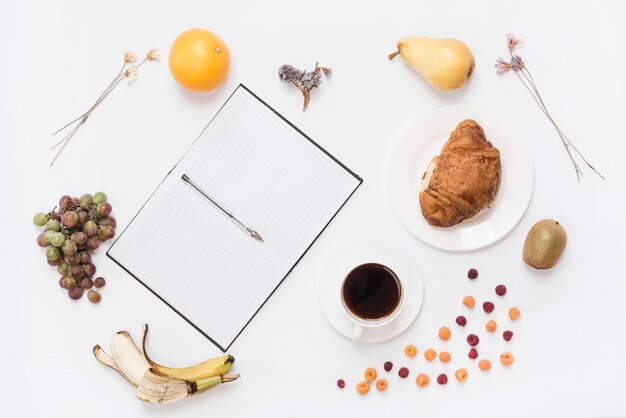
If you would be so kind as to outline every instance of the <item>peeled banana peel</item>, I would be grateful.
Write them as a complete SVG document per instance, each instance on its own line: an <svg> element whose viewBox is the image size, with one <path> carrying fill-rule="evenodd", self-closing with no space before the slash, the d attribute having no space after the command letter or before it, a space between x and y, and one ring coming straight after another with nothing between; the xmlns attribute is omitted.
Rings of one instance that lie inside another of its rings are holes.
<svg viewBox="0 0 626 418"><path fill-rule="evenodd" d="M112 336L110 344L111 355L107 354L99 345L93 346L93 354L100 363L115 370L120 374L132 385L137 388L136 397L141 400L153 403L169 403L208 390L222 383L230 382L239 378L239 374L227 374L235 360L233 356L227 355L208 360L194 366L179 368L174 368L161 365L151 360L146 351L146 340L148 325L143 325L142 350L140 351L127 331L121 331Z"/></svg>

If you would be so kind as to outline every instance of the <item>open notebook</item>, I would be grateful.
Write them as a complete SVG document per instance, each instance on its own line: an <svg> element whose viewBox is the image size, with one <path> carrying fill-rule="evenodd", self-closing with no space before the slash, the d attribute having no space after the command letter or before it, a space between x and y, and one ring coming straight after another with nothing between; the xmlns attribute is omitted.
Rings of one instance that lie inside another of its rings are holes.
<svg viewBox="0 0 626 418"><path fill-rule="evenodd" d="M363 181L245 87L240 85L230 97L116 240L106 254L224 351L228 348ZM265 242L260 242L244 232L191 186L180 179L185 173L200 187L244 223L260 233Z"/></svg>

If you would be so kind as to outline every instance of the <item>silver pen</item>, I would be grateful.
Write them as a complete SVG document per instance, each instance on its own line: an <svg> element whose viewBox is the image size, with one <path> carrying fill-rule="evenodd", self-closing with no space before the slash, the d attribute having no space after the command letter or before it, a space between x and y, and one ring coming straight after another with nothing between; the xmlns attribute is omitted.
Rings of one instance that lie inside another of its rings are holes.
<svg viewBox="0 0 626 418"><path fill-rule="evenodd" d="M238 226L243 230L247 232L252 237L264 243L264 241L260 234L254 230L248 227L236 218L234 215L224 208L217 202L192 181L185 173L181 177L182 180L187 183L195 189L226 215Z"/></svg>

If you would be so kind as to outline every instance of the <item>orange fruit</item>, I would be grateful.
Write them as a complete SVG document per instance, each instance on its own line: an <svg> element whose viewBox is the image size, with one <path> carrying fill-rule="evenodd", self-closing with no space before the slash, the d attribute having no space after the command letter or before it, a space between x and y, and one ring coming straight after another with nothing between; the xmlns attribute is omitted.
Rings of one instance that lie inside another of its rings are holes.
<svg viewBox="0 0 626 418"><path fill-rule="evenodd" d="M196 28L186 31L178 35L172 45L169 57L169 66L174 79L182 86L192 91L203 92L211 90L223 83L228 73L230 66L230 52L224 41L215 34L205 29Z"/></svg>

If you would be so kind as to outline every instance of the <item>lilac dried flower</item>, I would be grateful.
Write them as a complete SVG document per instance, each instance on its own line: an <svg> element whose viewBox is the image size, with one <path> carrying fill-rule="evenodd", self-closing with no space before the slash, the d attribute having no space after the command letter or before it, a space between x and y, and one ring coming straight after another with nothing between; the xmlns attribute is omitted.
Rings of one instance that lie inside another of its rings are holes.
<svg viewBox="0 0 626 418"><path fill-rule="evenodd" d="M511 69L511 64L503 59L502 58L498 58L495 65L496 69L496 74L501 75L507 72Z"/></svg>
<svg viewBox="0 0 626 418"><path fill-rule="evenodd" d="M511 52L518 46L524 43L522 39L517 38L513 33L507 33L506 36L508 47L510 52Z"/></svg>
<svg viewBox="0 0 626 418"><path fill-rule="evenodd" d="M325 76L330 77L332 73L331 68L321 67L316 63L314 70L308 72L305 70L302 71L290 65L283 65L279 67L278 74L280 79L291 83L300 89L304 97L304 102L303 111L307 109L310 99L310 93L312 89L320 86L322 82L322 72Z"/></svg>
<svg viewBox="0 0 626 418"><path fill-rule="evenodd" d="M574 167L578 182L583 174L574 156L576 155L581 158L588 167L603 180L605 179L589 162L562 131L553 119L542 98L533 77L526 64L519 55L514 55L513 50L519 45L523 43L520 39L516 38L512 33L507 33L506 36L509 53L511 57L510 63L501 58L498 58L495 65L497 74L501 75L512 69L514 73L528 91L555 129L566 151L568 156Z"/></svg>
<svg viewBox="0 0 626 418"><path fill-rule="evenodd" d="M525 68L525 64L521 57L517 55L515 55L511 58L510 67L515 71L520 71L524 69Z"/></svg>

